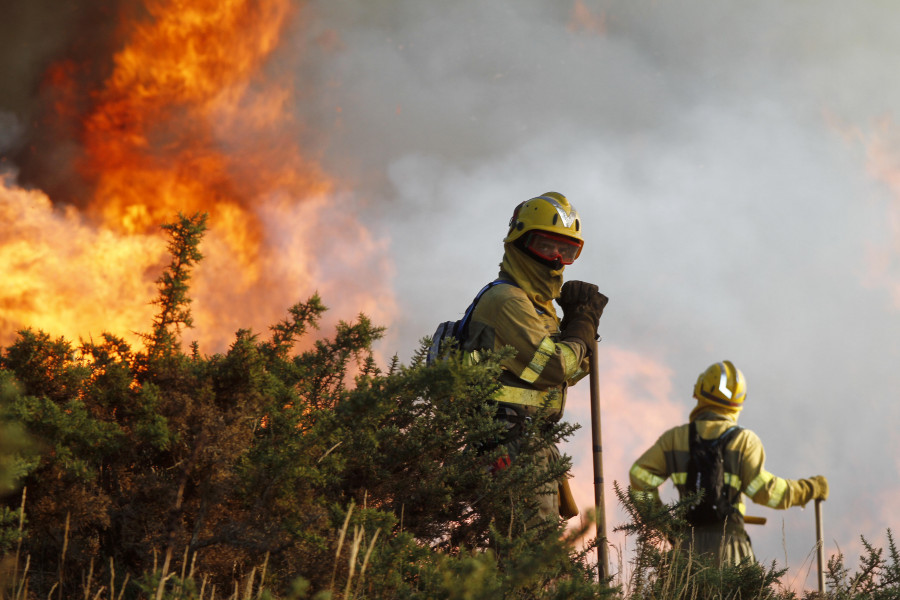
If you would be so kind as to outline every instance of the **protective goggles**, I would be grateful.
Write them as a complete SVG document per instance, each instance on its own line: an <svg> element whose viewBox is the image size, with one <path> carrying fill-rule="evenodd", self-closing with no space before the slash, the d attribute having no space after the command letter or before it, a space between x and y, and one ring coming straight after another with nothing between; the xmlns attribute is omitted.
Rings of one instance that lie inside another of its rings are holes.
<svg viewBox="0 0 900 600"><path fill-rule="evenodd" d="M551 261L558 260L565 265L571 265L579 255L583 245L583 241L568 237L537 230L528 233L525 245L527 249L540 258Z"/></svg>

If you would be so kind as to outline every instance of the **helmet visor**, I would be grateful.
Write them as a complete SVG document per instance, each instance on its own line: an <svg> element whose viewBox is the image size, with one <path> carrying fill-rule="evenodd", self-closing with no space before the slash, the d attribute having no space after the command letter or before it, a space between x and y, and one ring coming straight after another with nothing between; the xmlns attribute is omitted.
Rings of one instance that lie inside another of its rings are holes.
<svg viewBox="0 0 900 600"><path fill-rule="evenodd" d="M571 265L579 255L583 245L583 241L568 237L537 230L529 232L525 247L539 257L551 261L558 260L565 265Z"/></svg>

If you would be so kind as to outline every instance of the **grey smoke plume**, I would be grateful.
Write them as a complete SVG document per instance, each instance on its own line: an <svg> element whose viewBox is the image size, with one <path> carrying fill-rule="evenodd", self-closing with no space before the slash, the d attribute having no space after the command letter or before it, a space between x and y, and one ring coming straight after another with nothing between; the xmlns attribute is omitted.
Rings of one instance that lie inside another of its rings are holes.
<svg viewBox="0 0 900 600"><path fill-rule="evenodd" d="M688 417L694 379L709 363L729 357L747 374L750 396L740 424L755 430L767 445L769 470L788 479L824 473L832 484L826 509L826 538L852 556L860 533L876 541L898 524L892 508L898 503L898 354L896 199L887 175L899 167L895 110L900 94L894 67L900 44L891 27L897 12L886 5L855 7L851 13L840 3L590 2L571 2L339 3L316 2L312 28L341 42L316 60L317 73L329 80L314 104L327 135L326 166L369 202L371 223L392 241L396 291L403 315L390 325L389 351L408 356L417 338L430 333L436 322L459 314L480 286L495 275L507 219L515 203L551 189L566 193L585 218L587 243L581 258L567 276L596 282L612 298L600 328L607 358L620 351L638 357L627 376L604 371L609 386L623 378L630 383L604 412L605 448L621 453L620 463L607 465L607 480L626 482L629 462L666 427ZM803 565L816 539L812 511L776 512L750 504L747 513L767 516L769 526L750 530L759 558L788 563L794 585L815 587ZM566 449L589 477L589 438L585 432ZM658 387L674 421L660 424L647 390ZM586 393L576 387L568 417L585 419ZM872 153L877 141L885 144L886 166L873 178ZM642 371L641 362L664 367Z"/></svg>

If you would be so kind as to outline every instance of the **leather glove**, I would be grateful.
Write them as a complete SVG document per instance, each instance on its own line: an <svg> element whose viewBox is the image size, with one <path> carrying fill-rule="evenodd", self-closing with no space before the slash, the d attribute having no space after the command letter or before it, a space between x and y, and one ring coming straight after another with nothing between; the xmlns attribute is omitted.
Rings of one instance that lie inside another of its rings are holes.
<svg viewBox="0 0 900 600"><path fill-rule="evenodd" d="M558 302L565 313L568 313L577 306L589 303L596 298L599 293L598 286L582 281L573 280L565 282L561 288L560 295ZM604 309L601 305L600 312Z"/></svg>
<svg viewBox="0 0 900 600"><path fill-rule="evenodd" d="M812 488L812 495L813 499L827 500L829 493L829 488L827 480L824 476L818 475L804 480L809 483Z"/></svg>
<svg viewBox="0 0 900 600"><path fill-rule="evenodd" d="M560 325L562 340L573 339L580 342L588 349L597 336L597 328L604 309L609 299L600 293L596 285L580 281L568 281L562 287L560 297L558 301L564 312L564 316Z"/></svg>

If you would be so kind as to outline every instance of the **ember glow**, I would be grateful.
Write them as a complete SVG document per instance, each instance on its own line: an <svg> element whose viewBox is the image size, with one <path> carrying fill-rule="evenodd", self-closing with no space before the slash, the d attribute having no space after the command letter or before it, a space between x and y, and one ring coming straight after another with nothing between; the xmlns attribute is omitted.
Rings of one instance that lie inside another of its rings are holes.
<svg viewBox="0 0 900 600"><path fill-rule="evenodd" d="M390 268L380 258L381 246L337 199L349 197L301 148L304 126L289 110L295 95L291 71L272 59L294 10L287 0L269 2L193 0L189 2L151 0L143 18L121 22L117 35L125 43L111 59L112 71L94 90L81 75L90 69L66 59L55 62L45 73L44 84L53 112L42 118L61 135L74 136L79 147L70 170L78 175L68 188L67 208L50 208L59 199L17 188L10 176L4 182L2 211L28 215L28 227L5 225L0 251L19 258L3 276L24 282L17 286L4 285L4 304L16 308L4 311L0 342L9 342L13 331L26 325L77 338L115 327L119 336L148 329L151 312L146 305L154 296L153 282L167 260L159 226L180 214L209 213L209 229L200 248L205 258L196 271L193 285L195 336L220 351L239 327L261 331L284 316L288 306L318 291L337 318L349 319L362 310L377 322L389 318L393 301L369 299L382 291L380 282L363 285L354 268L381 275ZM359 288L348 293L334 276L351 278ZM376 269L364 263L381 260Z"/></svg>

